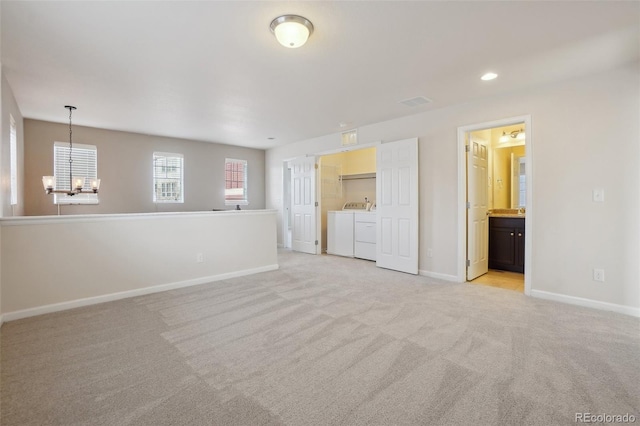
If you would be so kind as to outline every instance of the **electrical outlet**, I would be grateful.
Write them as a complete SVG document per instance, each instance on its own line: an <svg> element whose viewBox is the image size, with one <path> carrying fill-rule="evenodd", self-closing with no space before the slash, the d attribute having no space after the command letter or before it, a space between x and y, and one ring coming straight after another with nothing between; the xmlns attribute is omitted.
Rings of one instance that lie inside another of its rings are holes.
<svg viewBox="0 0 640 426"><path fill-rule="evenodd" d="M605 280L605 276L604 269L593 269L593 280L595 281L604 282Z"/></svg>
<svg viewBox="0 0 640 426"><path fill-rule="evenodd" d="M427 256L428 258L432 258L433 257L433 253L431 248L428 248L427 251Z"/></svg>
<svg viewBox="0 0 640 426"><path fill-rule="evenodd" d="M196 262L199 263L203 263L204 261L203 253L197 253L196 256Z"/></svg>

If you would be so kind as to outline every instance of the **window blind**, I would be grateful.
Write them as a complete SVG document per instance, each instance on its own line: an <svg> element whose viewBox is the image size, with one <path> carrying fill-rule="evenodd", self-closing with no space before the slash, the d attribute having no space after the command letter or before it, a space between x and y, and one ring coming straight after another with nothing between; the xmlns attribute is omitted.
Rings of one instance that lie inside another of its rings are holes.
<svg viewBox="0 0 640 426"><path fill-rule="evenodd" d="M72 169L74 177L84 177L85 179L83 190L88 192L71 196L64 194L54 194L54 203L59 204L99 204L98 194L93 194L90 184L90 180L97 178L97 147L92 145L76 144L74 142L72 152ZM56 189L61 190L70 189L69 170L69 147L68 143L58 142L54 142L54 174L56 178Z"/></svg>

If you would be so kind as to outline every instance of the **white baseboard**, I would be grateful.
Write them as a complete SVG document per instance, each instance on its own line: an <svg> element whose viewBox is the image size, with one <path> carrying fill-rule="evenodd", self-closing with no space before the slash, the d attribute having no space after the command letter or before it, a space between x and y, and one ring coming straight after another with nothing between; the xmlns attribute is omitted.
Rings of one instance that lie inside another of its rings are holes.
<svg viewBox="0 0 640 426"><path fill-rule="evenodd" d="M419 275L442 280L454 282L460 282L457 276L453 275L438 273L430 271L422 270L418 270Z"/></svg>
<svg viewBox="0 0 640 426"><path fill-rule="evenodd" d="M560 302L574 305L619 313L629 315L635 317L640 317L640 308L604 302L583 298L554 293L538 290L531 290L531 296L537 298Z"/></svg>
<svg viewBox="0 0 640 426"><path fill-rule="evenodd" d="M74 300L11 312L4 313L0 318L7 322L34 316L66 310L133 297L176 289L227 279L280 269L278 263L266 266L250 269L192 279L178 282L163 284L121 292Z"/></svg>

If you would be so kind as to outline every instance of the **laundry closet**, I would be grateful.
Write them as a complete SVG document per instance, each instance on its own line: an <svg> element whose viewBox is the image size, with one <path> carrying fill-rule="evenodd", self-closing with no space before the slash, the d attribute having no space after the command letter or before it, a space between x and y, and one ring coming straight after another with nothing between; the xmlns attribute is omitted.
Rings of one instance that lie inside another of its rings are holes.
<svg viewBox="0 0 640 426"><path fill-rule="evenodd" d="M319 164L320 171L321 227L323 245L322 251L331 254L372 260L376 261L376 147L362 149L321 156Z"/></svg>

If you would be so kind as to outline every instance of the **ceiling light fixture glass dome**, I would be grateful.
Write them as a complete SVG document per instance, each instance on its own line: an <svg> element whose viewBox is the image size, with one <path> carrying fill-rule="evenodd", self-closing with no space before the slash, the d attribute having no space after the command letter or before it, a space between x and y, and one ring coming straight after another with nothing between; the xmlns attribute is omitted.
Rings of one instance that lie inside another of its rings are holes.
<svg viewBox="0 0 640 426"><path fill-rule="evenodd" d="M288 48L297 48L305 44L309 37L313 32L314 28L312 23L306 18L296 15L283 15L276 18L271 22L270 27L279 43Z"/></svg>

